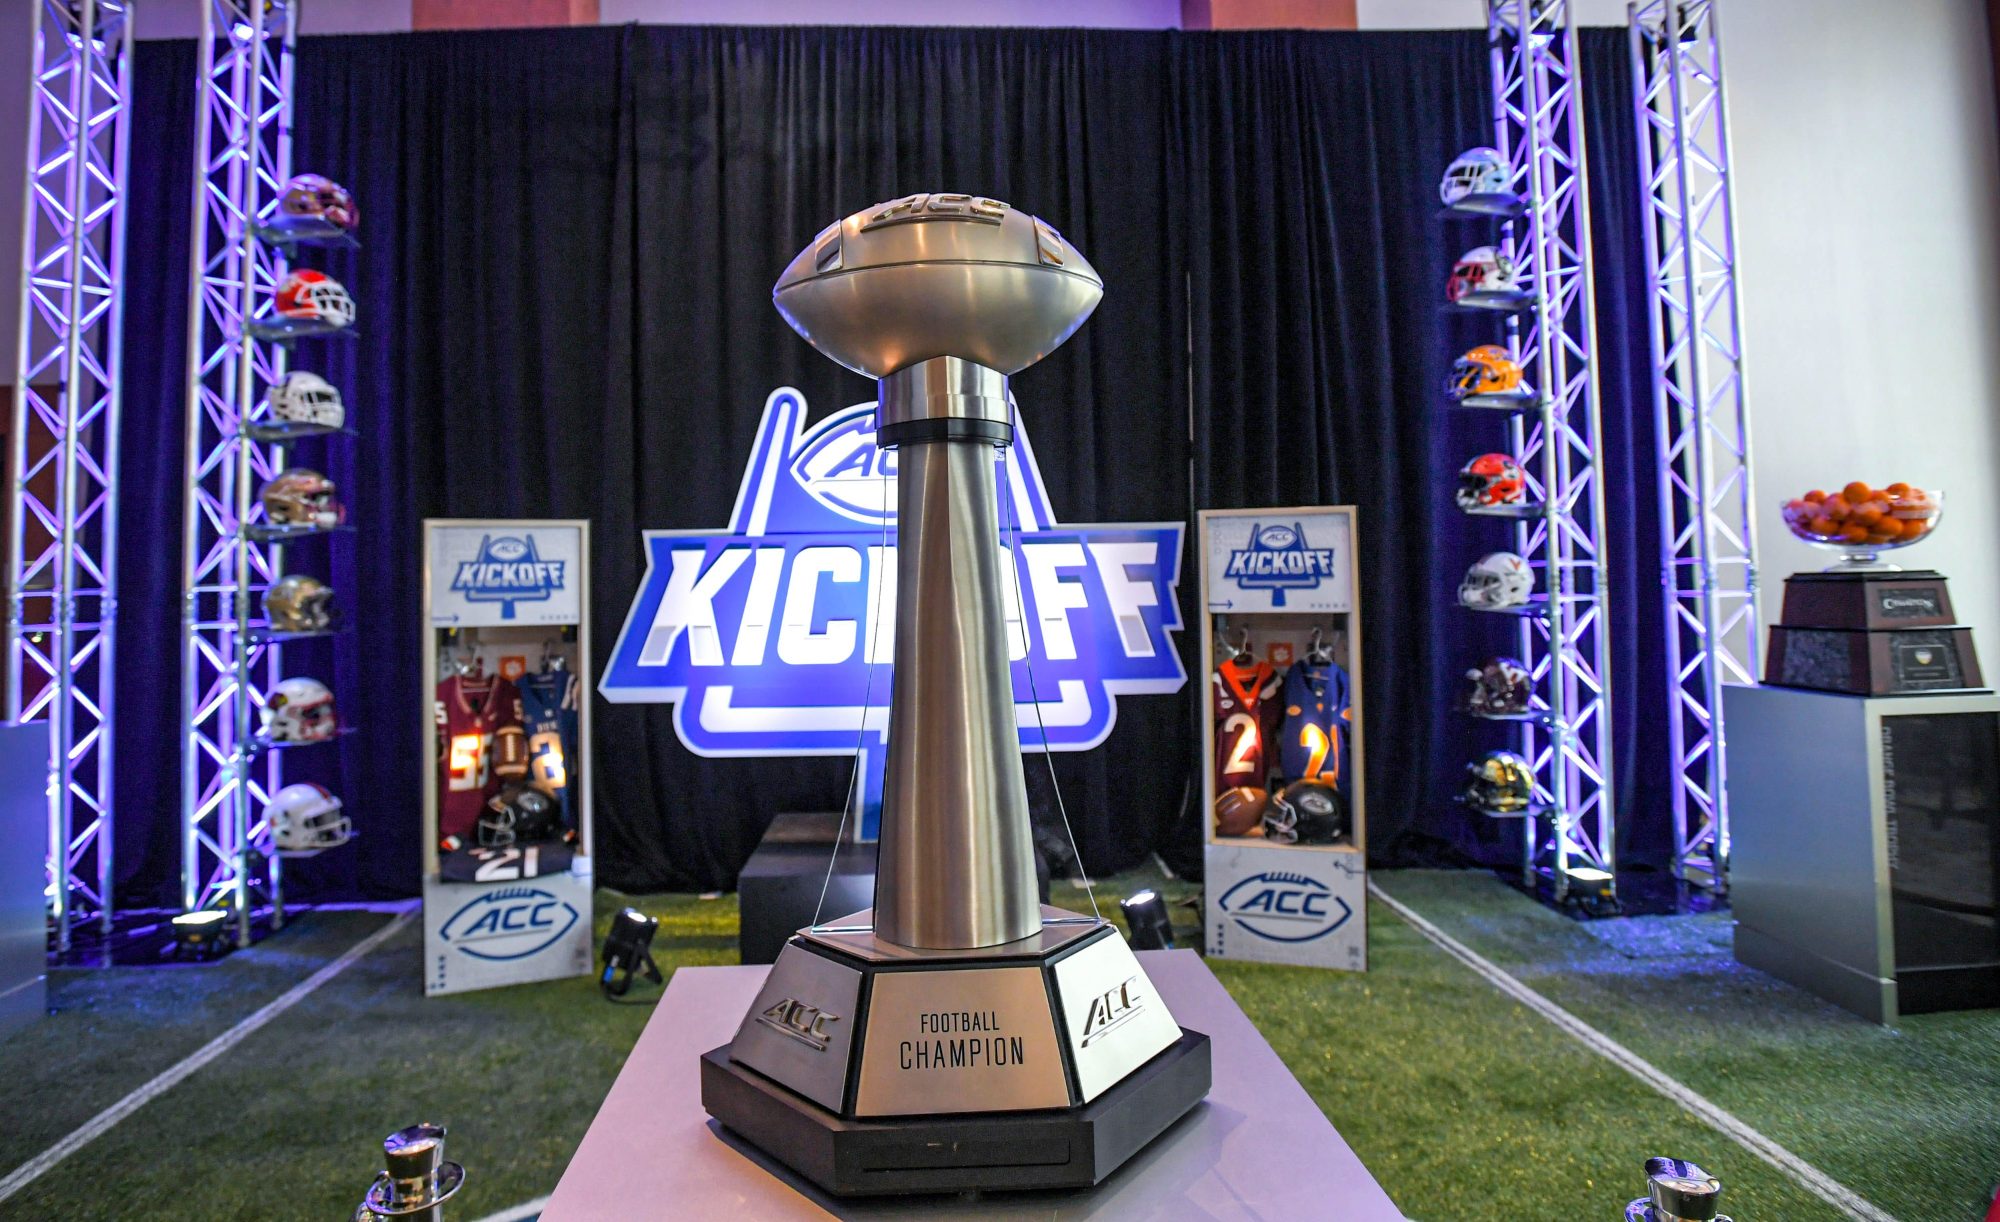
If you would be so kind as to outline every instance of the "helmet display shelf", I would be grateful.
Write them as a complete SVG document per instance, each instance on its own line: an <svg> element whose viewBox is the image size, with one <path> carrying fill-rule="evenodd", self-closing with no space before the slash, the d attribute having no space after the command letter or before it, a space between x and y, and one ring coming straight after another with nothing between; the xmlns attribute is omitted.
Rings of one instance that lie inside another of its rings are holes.
<svg viewBox="0 0 2000 1222"><path fill-rule="evenodd" d="M308 741L291 741L274 739L260 733L252 739L250 749L253 754L269 751L293 750L330 744L358 732L358 726L342 725L325 738Z"/></svg>
<svg viewBox="0 0 2000 1222"><path fill-rule="evenodd" d="M348 622L341 622L326 628L311 630L278 630L267 628L251 628L247 635L252 642L260 644L279 644L288 642L328 638L344 634L352 630L354 625Z"/></svg>
<svg viewBox="0 0 2000 1222"><path fill-rule="evenodd" d="M255 441L282 442L310 437L329 436L358 437L358 432L350 426L336 426L303 422L264 420L244 423L240 435Z"/></svg>
<svg viewBox="0 0 2000 1222"><path fill-rule="evenodd" d="M1470 716L1512 723L1513 748L1533 772L1532 798L1523 809L1480 815L1522 822L1520 886L1559 907L1590 907L1607 889L1594 875L1615 869L1609 639L1605 608L1603 489L1598 474L1599 435L1587 167L1574 17L1568 0L1485 0L1494 120L1492 146L1466 151L1447 170L1439 191L1450 221L1483 220L1493 226L1492 244L1468 251L1454 269L1445 312L1492 317L1505 361L1473 351L1462 358L1447 388L1451 407L1493 412L1505 427L1503 450L1519 464L1527 485L1519 502L1463 509L1512 524L1509 548L1534 569L1536 590L1523 604L1465 609L1514 618L1518 625L1512 650L1531 676L1532 696L1527 711ZM1472 289L1497 271L1501 287Z"/></svg>
<svg viewBox="0 0 2000 1222"><path fill-rule="evenodd" d="M273 804L285 787L283 751L316 743L271 742L260 725L267 701L283 679L282 646L291 641L340 635L346 624L308 631L277 631L265 613L262 596L286 575L285 544L353 529L341 522L269 522L259 512L263 485L289 472L288 444L309 436L353 436L344 416L279 418L259 396L287 382L293 344L305 339L355 341L352 297L325 273L291 264L300 248L352 249L358 212L344 190L314 175L293 176L291 163L292 91L298 0L203 0L197 62L187 365L181 633L181 906L187 910L221 908L231 913L230 941L245 947L259 928L281 929L285 920L284 875ZM341 741L354 727L343 727L318 741Z"/></svg>
<svg viewBox="0 0 2000 1222"><path fill-rule="evenodd" d="M255 339L285 345L303 339L359 339L360 332L352 323L340 324L321 319L280 316L267 316L248 322L245 327L246 332Z"/></svg>
<svg viewBox="0 0 2000 1222"><path fill-rule="evenodd" d="M1488 505L1461 509L1467 516L1522 520L1541 518L1547 515L1548 509L1545 503L1535 502L1518 502L1520 503Z"/></svg>
<svg viewBox="0 0 2000 1222"><path fill-rule="evenodd" d="M248 523L240 527L242 537L253 542L281 543L307 538L354 532L354 524L344 522L329 525Z"/></svg>

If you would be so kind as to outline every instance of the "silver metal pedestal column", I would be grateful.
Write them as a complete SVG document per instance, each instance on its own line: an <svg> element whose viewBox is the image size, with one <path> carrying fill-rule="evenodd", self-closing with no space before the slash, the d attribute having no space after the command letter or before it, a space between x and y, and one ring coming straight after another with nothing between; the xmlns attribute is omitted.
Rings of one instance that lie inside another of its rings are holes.
<svg viewBox="0 0 2000 1222"><path fill-rule="evenodd" d="M1041 921L1002 607L994 441L978 433L1005 429L1006 379L996 371L944 356L886 377L878 423L885 445L915 433L937 439L902 442L898 470L897 634L874 920L876 935L902 946L966 950L1017 941L1038 933Z"/></svg>

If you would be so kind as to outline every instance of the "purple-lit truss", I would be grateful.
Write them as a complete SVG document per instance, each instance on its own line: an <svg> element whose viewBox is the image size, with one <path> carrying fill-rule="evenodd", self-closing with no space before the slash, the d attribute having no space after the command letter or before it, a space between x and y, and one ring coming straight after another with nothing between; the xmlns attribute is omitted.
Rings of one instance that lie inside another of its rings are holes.
<svg viewBox="0 0 2000 1222"><path fill-rule="evenodd" d="M35 0L33 18L20 322L11 409L6 692L7 720L45 724L49 733L47 892L56 950L69 950L72 927L85 911L110 929L112 870L112 743L120 339L122 296L124 169L130 106L131 7L120 0Z"/></svg>
<svg viewBox="0 0 2000 1222"><path fill-rule="evenodd" d="M1576 34L1568 0L1486 0L1495 112L1495 145L1508 160L1523 211L1502 226L1500 243L1531 299L1508 323L1508 343L1539 401L1510 422L1512 448L1529 479L1529 500L1543 506L1540 515L1515 524L1515 548L1536 570L1539 596L1534 613L1520 618L1519 647L1533 678L1536 702L1546 717L1521 725L1522 753L1536 769L1536 813L1523 820L1523 882L1546 878L1558 903L1569 898L1582 882L1578 870L1615 868L1609 628L1605 604L1604 525L1586 155ZM1592 894L1607 892L1614 884L1607 878L1589 882Z"/></svg>
<svg viewBox="0 0 2000 1222"><path fill-rule="evenodd" d="M1671 705L1668 727L1674 770L1675 871L1679 878L1726 892L1729 833L1721 685L1755 683L1757 672L1757 596L1753 488L1742 351L1726 112L1715 0L1648 0L1629 9L1645 220L1664 579L1670 598L1665 642Z"/></svg>
<svg viewBox="0 0 2000 1222"><path fill-rule="evenodd" d="M287 272L284 249L258 240L255 226L272 215L289 172L292 52L297 0L205 0L199 62L188 363L183 586L182 723L183 906L190 908L224 906L234 912L238 944L248 944L253 908L269 905L274 926L283 922L282 878L264 816L265 801L281 784L278 752L257 751L256 738L264 696L278 679L278 647L255 635L263 626L262 594L281 573L281 548L248 534L257 489L285 466L283 447L244 435L254 405L285 372L284 346L253 334L248 324L271 311L273 290Z"/></svg>

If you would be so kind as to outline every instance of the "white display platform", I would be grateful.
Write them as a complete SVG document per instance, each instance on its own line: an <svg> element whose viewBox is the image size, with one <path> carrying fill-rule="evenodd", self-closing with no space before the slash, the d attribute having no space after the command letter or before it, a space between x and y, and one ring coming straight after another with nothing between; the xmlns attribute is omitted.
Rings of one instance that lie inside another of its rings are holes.
<svg viewBox="0 0 2000 1222"><path fill-rule="evenodd" d="M1398 1209L1194 952L1182 950L1139 954L1146 971L1180 1023L1211 1036L1214 1085L1206 1101L1093 1191L841 1200L826 1196L712 1122L700 1106L698 1056L731 1038L769 969L763 966L678 969L541 1216L542 1222L668 1219L994 1219L1338 1219L1342 1222L1402 1222Z"/></svg>

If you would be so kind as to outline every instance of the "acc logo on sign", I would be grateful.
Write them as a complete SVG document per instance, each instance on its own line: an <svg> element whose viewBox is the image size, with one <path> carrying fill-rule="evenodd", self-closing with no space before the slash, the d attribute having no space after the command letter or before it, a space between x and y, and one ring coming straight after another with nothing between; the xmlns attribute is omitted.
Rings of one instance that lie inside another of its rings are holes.
<svg viewBox="0 0 2000 1222"><path fill-rule="evenodd" d="M886 737L894 637L896 454L875 446L874 403L851 406L808 428L804 397L787 387L770 395L728 529L646 532L647 572L604 673L600 691L613 702L671 702L678 736L689 749L704 756L851 755L860 736ZM1003 589L1018 722L1024 749L1083 750L1101 743L1115 723L1117 695L1177 692L1186 678L1171 635L1181 627L1176 597L1183 529L1180 523L1066 526L1055 521L1024 429L1017 428L1015 445L997 454Z"/></svg>
<svg viewBox="0 0 2000 1222"><path fill-rule="evenodd" d="M1284 606L1284 590L1316 588L1321 581L1334 575L1334 552L1330 549L1308 547L1302 525L1271 524L1251 527L1250 547L1231 551L1225 575L1244 589L1265 589L1273 592L1272 606Z"/></svg>
<svg viewBox="0 0 2000 1222"><path fill-rule="evenodd" d="M563 586L565 562L540 560L533 535L483 537L477 558L460 563L452 579L451 589L461 594L470 602L500 602L502 619L514 618L517 603L525 601L546 601Z"/></svg>
<svg viewBox="0 0 2000 1222"><path fill-rule="evenodd" d="M1224 893L1218 907L1245 931L1270 941L1293 943L1312 941L1341 927L1352 915L1352 908L1323 882L1304 875L1267 872L1246 877Z"/></svg>
<svg viewBox="0 0 2000 1222"><path fill-rule="evenodd" d="M574 906L541 888L503 888L477 896L454 912L442 925L439 936L443 942L472 957L493 962L528 958L548 948L569 931L580 917Z"/></svg>

